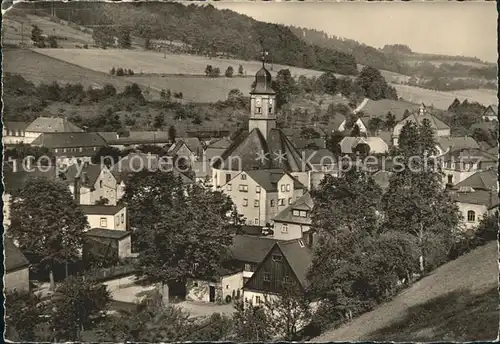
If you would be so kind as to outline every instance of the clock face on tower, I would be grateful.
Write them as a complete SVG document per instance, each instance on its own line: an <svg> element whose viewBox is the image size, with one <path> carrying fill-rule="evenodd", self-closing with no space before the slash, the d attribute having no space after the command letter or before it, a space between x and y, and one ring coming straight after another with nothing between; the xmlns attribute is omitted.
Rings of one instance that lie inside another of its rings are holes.
<svg viewBox="0 0 500 344"><path fill-rule="evenodd" d="M269 98L269 104L272 105L273 103L273 99L271 98Z"/></svg>
<svg viewBox="0 0 500 344"><path fill-rule="evenodd" d="M260 98L256 98L256 106L261 106L261 99Z"/></svg>

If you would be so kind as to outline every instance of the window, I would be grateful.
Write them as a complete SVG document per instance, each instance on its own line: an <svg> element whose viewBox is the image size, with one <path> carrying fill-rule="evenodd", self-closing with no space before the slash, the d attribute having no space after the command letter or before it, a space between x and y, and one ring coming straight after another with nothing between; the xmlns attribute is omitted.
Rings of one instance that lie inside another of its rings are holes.
<svg viewBox="0 0 500 344"><path fill-rule="evenodd" d="M255 217L254 222L255 225L259 225L260 222L258 218L256 218Z"/></svg>
<svg viewBox="0 0 500 344"><path fill-rule="evenodd" d="M245 264L244 269L246 271L250 272L254 272L254 268L253 264Z"/></svg>
<svg viewBox="0 0 500 344"><path fill-rule="evenodd" d="M300 211L298 210L293 210L292 214L294 215L292 216L300 216Z"/></svg>
<svg viewBox="0 0 500 344"><path fill-rule="evenodd" d="M231 184L227 184L227 191L232 191L232 185Z"/></svg>
<svg viewBox="0 0 500 344"><path fill-rule="evenodd" d="M290 184L286 184L286 191L290 191Z"/></svg>
<svg viewBox="0 0 500 344"><path fill-rule="evenodd" d="M107 219L103 217L104 218L100 218L100 226L104 228L107 227Z"/></svg>
<svg viewBox="0 0 500 344"><path fill-rule="evenodd" d="M229 289L229 285L226 285L226 289Z"/></svg>
<svg viewBox="0 0 500 344"><path fill-rule="evenodd" d="M261 297L260 296L256 296L256 304L259 305L261 304Z"/></svg>
<svg viewBox="0 0 500 344"><path fill-rule="evenodd" d="M281 187L281 192L285 192L285 184L282 184Z"/></svg>
<svg viewBox="0 0 500 344"><path fill-rule="evenodd" d="M475 212L471 210L470 209L467 213L467 218L468 222L475 222Z"/></svg>
<svg viewBox="0 0 500 344"><path fill-rule="evenodd" d="M279 199L279 204L280 206L284 206L285 204L285 200L286 199L283 198Z"/></svg>
<svg viewBox="0 0 500 344"><path fill-rule="evenodd" d="M83 150L84 149L80 147L79 150L79 152L82 152Z"/></svg>
<svg viewBox="0 0 500 344"><path fill-rule="evenodd" d="M270 273L266 272L263 274L263 280L266 282L270 282Z"/></svg>
<svg viewBox="0 0 500 344"><path fill-rule="evenodd" d="M226 173L225 177L226 175L226 183L228 183L231 179L231 174L227 173Z"/></svg>
<svg viewBox="0 0 500 344"><path fill-rule="evenodd" d="M99 183L99 187L102 188L103 188L103 180L100 180Z"/></svg>
<svg viewBox="0 0 500 344"><path fill-rule="evenodd" d="M194 284L194 287L198 287L198 282L194 282L193 286Z"/></svg>
<svg viewBox="0 0 500 344"><path fill-rule="evenodd" d="M448 184L452 184L453 182L453 175L449 174L448 176L447 174Z"/></svg>
<svg viewBox="0 0 500 344"><path fill-rule="evenodd" d="M273 199L270 200L270 205L271 207L275 207L275 200Z"/></svg>
<svg viewBox="0 0 500 344"><path fill-rule="evenodd" d="M247 178L246 174L241 174L241 180L246 180Z"/></svg>
<svg viewBox="0 0 500 344"><path fill-rule="evenodd" d="M240 184L239 187L239 191L242 192L248 192L248 186L246 185Z"/></svg>
<svg viewBox="0 0 500 344"><path fill-rule="evenodd" d="M124 215L122 212L121 217L121 222L123 225L124 221Z"/></svg>
<svg viewBox="0 0 500 344"><path fill-rule="evenodd" d="M291 205L292 203L292 198L289 198L288 200L288 204Z"/></svg>
<svg viewBox="0 0 500 344"><path fill-rule="evenodd" d="M285 275L283 278L283 283L286 284L290 283L290 280L288 275Z"/></svg>
<svg viewBox="0 0 500 344"><path fill-rule="evenodd" d="M65 148L63 148L63 152L66 153L67 149Z"/></svg>
<svg viewBox="0 0 500 344"><path fill-rule="evenodd" d="M260 186L256 186L256 193L260 193L261 191L261 187Z"/></svg>
<svg viewBox="0 0 500 344"><path fill-rule="evenodd" d="M299 245L301 248L305 247L304 242L302 240L298 240Z"/></svg>
<svg viewBox="0 0 500 344"><path fill-rule="evenodd" d="M273 254L272 256L272 260L275 262L281 262L282 260L282 256L277 254Z"/></svg>
<svg viewBox="0 0 500 344"><path fill-rule="evenodd" d="M248 206L248 199L243 199L243 205L244 207Z"/></svg>
<svg viewBox="0 0 500 344"><path fill-rule="evenodd" d="M259 114L262 112L261 107L256 107L256 113Z"/></svg>
<svg viewBox="0 0 500 344"><path fill-rule="evenodd" d="M272 114L273 113L272 108L272 106L269 106L268 111L269 114Z"/></svg>
<svg viewBox="0 0 500 344"><path fill-rule="evenodd" d="M284 233L288 233L288 224L282 224L281 228L281 232Z"/></svg>
<svg viewBox="0 0 500 344"><path fill-rule="evenodd" d="M254 200L254 207L259 207L260 205L260 201L258 200Z"/></svg>
<svg viewBox="0 0 500 344"><path fill-rule="evenodd" d="M305 211L300 211L300 217L307 217L307 212Z"/></svg>

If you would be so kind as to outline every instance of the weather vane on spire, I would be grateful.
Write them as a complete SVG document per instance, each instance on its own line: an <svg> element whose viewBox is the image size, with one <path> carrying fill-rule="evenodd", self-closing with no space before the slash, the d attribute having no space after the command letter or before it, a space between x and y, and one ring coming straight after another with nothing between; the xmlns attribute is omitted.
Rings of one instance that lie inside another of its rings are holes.
<svg viewBox="0 0 500 344"><path fill-rule="evenodd" d="M268 51L267 51L263 48L261 57L262 61L262 66L264 67L266 56L268 55Z"/></svg>

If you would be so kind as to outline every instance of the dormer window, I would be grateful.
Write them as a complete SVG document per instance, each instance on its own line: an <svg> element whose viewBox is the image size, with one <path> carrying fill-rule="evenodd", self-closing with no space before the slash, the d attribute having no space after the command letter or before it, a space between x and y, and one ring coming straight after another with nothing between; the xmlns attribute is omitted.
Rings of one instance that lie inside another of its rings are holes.
<svg viewBox="0 0 500 344"><path fill-rule="evenodd" d="M293 216L300 216L300 211L298 210L293 210Z"/></svg>

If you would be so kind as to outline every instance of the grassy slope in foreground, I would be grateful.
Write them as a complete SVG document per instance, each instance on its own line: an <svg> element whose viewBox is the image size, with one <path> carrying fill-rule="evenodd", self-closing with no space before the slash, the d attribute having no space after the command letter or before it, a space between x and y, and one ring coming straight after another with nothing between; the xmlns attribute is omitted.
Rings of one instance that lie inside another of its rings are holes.
<svg viewBox="0 0 500 344"><path fill-rule="evenodd" d="M493 340L497 338L499 323L498 308L499 300L497 288L498 284L498 246L496 242L491 242L485 246L478 248L454 261L445 264L397 296L391 301L381 305L374 310L362 315L351 322L337 329L327 332L313 340L318 341L454 341Z"/></svg>

